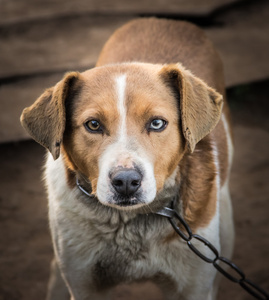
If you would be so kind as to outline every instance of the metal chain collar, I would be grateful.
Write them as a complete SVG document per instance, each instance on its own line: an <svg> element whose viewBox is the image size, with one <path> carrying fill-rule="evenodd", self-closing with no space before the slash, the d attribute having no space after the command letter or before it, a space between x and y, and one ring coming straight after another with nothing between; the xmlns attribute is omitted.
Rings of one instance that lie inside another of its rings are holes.
<svg viewBox="0 0 269 300"><path fill-rule="evenodd" d="M238 266L228 259L220 256L218 250L207 240L201 236L193 233L188 225L184 220L175 210L170 208L165 207L154 214L156 214L168 218L168 219L175 231L187 244L190 249L198 256L207 263L211 263L216 269L219 272L231 281L237 283L251 295L256 299L267 300L269 299L268 293L258 286L251 281L247 279L244 273ZM194 239L202 243L211 251L215 258L208 257L203 254L194 246L192 242ZM235 276L225 270L220 266L220 262L232 269L234 273L238 273ZM178 220L180 224L184 229L185 231L184 233L178 225Z"/></svg>

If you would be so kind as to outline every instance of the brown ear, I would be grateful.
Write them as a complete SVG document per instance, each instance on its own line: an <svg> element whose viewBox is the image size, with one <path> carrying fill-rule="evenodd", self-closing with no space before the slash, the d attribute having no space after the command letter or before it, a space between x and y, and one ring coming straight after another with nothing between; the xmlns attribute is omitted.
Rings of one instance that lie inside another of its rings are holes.
<svg viewBox="0 0 269 300"><path fill-rule="evenodd" d="M60 154L60 146L62 141L65 128L65 100L75 79L77 79L81 75L77 72L72 72L67 74L64 78L53 87L48 89L29 107L24 109L21 116L21 124L32 137L39 143L50 151L54 159L58 158Z"/></svg>
<svg viewBox="0 0 269 300"><path fill-rule="evenodd" d="M188 151L193 152L197 143L213 130L213 129L217 124L220 118L223 104L223 96L211 88L204 82L185 69L179 64L175 65L168 65L164 67L161 72L161 76L164 78L166 83L175 91L176 95L180 102L179 107L183 134L187 143Z"/></svg>

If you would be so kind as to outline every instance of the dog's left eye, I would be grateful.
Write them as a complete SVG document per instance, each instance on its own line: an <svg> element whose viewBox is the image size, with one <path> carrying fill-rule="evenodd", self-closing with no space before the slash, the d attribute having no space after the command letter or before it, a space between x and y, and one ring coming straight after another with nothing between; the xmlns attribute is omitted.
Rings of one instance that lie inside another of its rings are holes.
<svg viewBox="0 0 269 300"><path fill-rule="evenodd" d="M153 119L149 125L148 130L151 131L160 131L164 130L167 124L167 121L166 121L162 119Z"/></svg>
<svg viewBox="0 0 269 300"><path fill-rule="evenodd" d="M88 131L89 131L93 133L98 133L102 132L102 128L100 123L96 120L89 120L91 121L87 121L84 125Z"/></svg>

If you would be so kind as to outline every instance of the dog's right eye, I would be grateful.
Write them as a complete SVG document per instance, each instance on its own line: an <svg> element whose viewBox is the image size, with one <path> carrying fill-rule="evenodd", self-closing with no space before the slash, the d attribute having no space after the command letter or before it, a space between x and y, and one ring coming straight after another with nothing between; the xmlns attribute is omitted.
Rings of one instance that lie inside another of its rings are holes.
<svg viewBox="0 0 269 300"><path fill-rule="evenodd" d="M92 133L102 133L102 128L100 123L96 120L90 120L86 122L85 123L84 125L87 130Z"/></svg>

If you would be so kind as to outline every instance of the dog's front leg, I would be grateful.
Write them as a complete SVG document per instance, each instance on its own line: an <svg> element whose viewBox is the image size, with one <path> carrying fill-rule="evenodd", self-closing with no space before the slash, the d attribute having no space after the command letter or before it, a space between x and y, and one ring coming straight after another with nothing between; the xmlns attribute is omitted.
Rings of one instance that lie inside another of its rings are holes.
<svg viewBox="0 0 269 300"><path fill-rule="evenodd" d="M70 300L70 295L67 287L63 279L57 263L55 259L56 258L54 258L51 263L50 279L49 280L47 296L46 300Z"/></svg>

